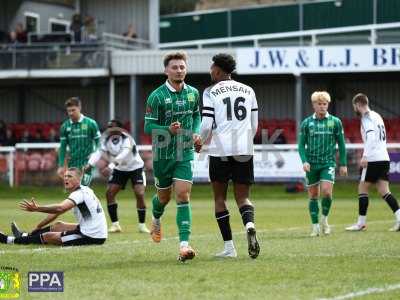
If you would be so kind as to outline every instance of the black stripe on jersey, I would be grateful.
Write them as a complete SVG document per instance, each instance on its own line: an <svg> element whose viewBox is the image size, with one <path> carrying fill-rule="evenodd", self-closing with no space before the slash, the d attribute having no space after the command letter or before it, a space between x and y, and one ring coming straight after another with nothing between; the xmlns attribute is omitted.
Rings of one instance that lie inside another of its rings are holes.
<svg viewBox="0 0 400 300"><path fill-rule="evenodd" d="M214 118L214 115L212 114L207 113L203 113L202 116L202 117L206 117L204 116Z"/></svg>
<svg viewBox="0 0 400 300"><path fill-rule="evenodd" d="M370 130L366 131L366 133L373 132L375 131L373 130Z"/></svg>
<svg viewBox="0 0 400 300"><path fill-rule="evenodd" d="M83 202L77 205L77 206L83 218L84 219L86 220L91 218L91 214L90 211L87 206L85 202Z"/></svg>
<svg viewBox="0 0 400 300"><path fill-rule="evenodd" d="M204 107L203 105L202 110L205 110L214 111L214 108L205 106Z"/></svg>
<svg viewBox="0 0 400 300"><path fill-rule="evenodd" d="M255 109L251 109L251 111L258 111L258 108L253 108Z"/></svg>

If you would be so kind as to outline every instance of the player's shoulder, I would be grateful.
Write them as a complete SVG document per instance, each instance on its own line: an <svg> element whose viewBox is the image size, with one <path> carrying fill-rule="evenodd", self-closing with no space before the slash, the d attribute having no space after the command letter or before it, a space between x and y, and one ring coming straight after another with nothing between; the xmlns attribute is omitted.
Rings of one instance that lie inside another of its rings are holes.
<svg viewBox="0 0 400 300"><path fill-rule="evenodd" d="M71 122L69 118L65 119L61 124L60 129L62 129L70 126Z"/></svg>
<svg viewBox="0 0 400 300"><path fill-rule="evenodd" d="M368 111L368 112L364 114L362 118L366 119L377 120L378 120L382 119L381 115L378 113L372 110Z"/></svg>
<svg viewBox="0 0 400 300"><path fill-rule="evenodd" d="M148 98L150 99L151 98L155 98L160 96L161 95L168 89L165 83L161 85L154 89L150 94Z"/></svg>
<svg viewBox="0 0 400 300"><path fill-rule="evenodd" d="M245 89L245 90L249 90L253 92L254 92L253 88L250 86L241 82L235 80L231 80L232 84L239 86Z"/></svg>
<svg viewBox="0 0 400 300"><path fill-rule="evenodd" d="M199 93L198 89L190 85L185 83L186 88L188 92L191 92L197 94Z"/></svg>
<svg viewBox="0 0 400 300"><path fill-rule="evenodd" d="M329 119L333 121L337 124L341 124L342 122L340 118L331 114L330 114L328 119Z"/></svg>
<svg viewBox="0 0 400 300"><path fill-rule="evenodd" d="M301 123L301 125L305 125L311 123L309 122L313 122L314 118L314 116L312 115L310 116L309 116L304 119L303 120Z"/></svg>

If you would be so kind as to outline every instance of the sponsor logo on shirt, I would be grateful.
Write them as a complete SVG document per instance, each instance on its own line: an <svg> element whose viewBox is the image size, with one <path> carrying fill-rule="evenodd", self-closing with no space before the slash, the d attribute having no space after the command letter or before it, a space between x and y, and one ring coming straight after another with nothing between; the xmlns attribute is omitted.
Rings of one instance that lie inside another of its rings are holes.
<svg viewBox="0 0 400 300"><path fill-rule="evenodd" d="M330 120L327 122L327 126L330 127L334 127L334 121Z"/></svg>
<svg viewBox="0 0 400 300"><path fill-rule="evenodd" d="M82 124L81 128L84 130L87 130L88 129L88 125L86 124Z"/></svg>
<svg viewBox="0 0 400 300"><path fill-rule="evenodd" d="M166 103L164 104L171 104L172 102L171 98L166 98L164 102Z"/></svg>
<svg viewBox="0 0 400 300"><path fill-rule="evenodd" d="M188 101L190 102L194 102L195 100L194 94L193 93L189 93L188 96Z"/></svg>

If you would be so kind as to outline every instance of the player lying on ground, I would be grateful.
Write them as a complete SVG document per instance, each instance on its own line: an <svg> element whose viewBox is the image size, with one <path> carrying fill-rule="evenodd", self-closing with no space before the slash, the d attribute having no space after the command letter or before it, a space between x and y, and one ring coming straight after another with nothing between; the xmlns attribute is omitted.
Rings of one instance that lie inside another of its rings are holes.
<svg viewBox="0 0 400 300"><path fill-rule="evenodd" d="M321 192L322 196L321 206L322 210L322 219L321 217L322 230L324 234L331 234L331 229L328 223L328 216L332 203L333 186L335 179L336 155L336 143L339 147L340 173L341 176L347 176L347 161L344 136L343 127L340 119L328 113L328 107L331 100L330 95L324 91L320 92L316 91L311 96L312 105L314 110L314 114L305 119L301 124L300 135L298 144L299 152L303 165L303 169L306 173L306 181L308 189L309 199L309 209L312 225L311 237L320 236L319 213L319 205L318 200Z"/></svg>
<svg viewBox="0 0 400 300"><path fill-rule="evenodd" d="M366 218L369 201L368 195L369 187L374 183L379 193L386 202L394 213L396 221L395 225L389 230L394 231L400 231L400 211L398 202L395 197L391 194L389 187L389 178L390 160L386 144L386 134L384 122L379 114L369 108L369 102L367 96L363 94L357 94L352 101L354 110L361 119L361 133L364 144L364 151L360 163L362 169L361 176L358 188L359 198L359 215L357 223L345 229L349 231L360 231L366 229Z"/></svg>
<svg viewBox="0 0 400 300"><path fill-rule="evenodd" d="M21 232L13 222L12 229L14 236L8 236L0 232L0 243L11 244L47 244L69 246L87 245L96 244L103 244L107 237L107 227L105 215L100 202L92 190L88 187L80 185L82 175L80 170L76 168L69 168L64 175L64 185L66 189L70 194L65 200L58 204L40 206L33 198L29 201L25 200L20 204L20 208L28 212L40 212L48 214L46 218L39 223L33 231L29 233ZM78 223L67 223L59 221L47 226L56 219L60 215L72 209Z"/></svg>
<svg viewBox="0 0 400 300"><path fill-rule="evenodd" d="M100 148L92 154L87 165L85 167L85 171L93 168L103 154L109 162L108 169L112 172L109 178L106 194L108 212L112 223L109 232L121 232L122 229L119 223L118 214L118 204L115 199L120 190L125 188L126 184L130 179L136 199L136 204L139 224L138 225L139 232L146 233L150 233L145 224L145 220L146 208L144 198L146 179L143 169L144 163L136 148L136 144L133 138L124 130L121 122L117 120L110 120L107 126L107 130L102 135Z"/></svg>
<svg viewBox="0 0 400 300"><path fill-rule="evenodd" d="M153 196L152 202L153 206L153 215L151 235L154 242L160 242L162 237L161 220L165 208L171 199L172 188L174 188L176 197L177 207L176 221L178 226L180 246L178 260L184 261L195 257L195 251L190 247L189 242L192 220L190 201L193 175L192 164L194 157L193 140L197 138L200 126L199 95L197 89L188 85L184 82L187 71L186 54L181 52L167 54L164 59L165 74L167 75L167 81L151 93L147 100L144 131L152 135L153 153L153 170L157 194Z"/></svg>
<svg viewBox="0 0 400 300"><path fill-rule="evenodd" d="M232 238L229 212L226 204L229 179L233 181L234 196L247 233L249 257L255 258L259 255L260 249L256 236L256 231L254 221L254 207L249 198L250 187L254 180L253 153L253 140L258 124L258 108L255 93L251 87L231 79L231 75L237 64L230 54L218 54L213 57L210 73L213 85L204 91L203 98L201 132L201 141L194 141L196 151L200 151L202 142L212 138L209 147L209 176L213 187L215 206L215 215L224 243L224 250L215 256L220 257L236 257L237 255Z"/></svg>

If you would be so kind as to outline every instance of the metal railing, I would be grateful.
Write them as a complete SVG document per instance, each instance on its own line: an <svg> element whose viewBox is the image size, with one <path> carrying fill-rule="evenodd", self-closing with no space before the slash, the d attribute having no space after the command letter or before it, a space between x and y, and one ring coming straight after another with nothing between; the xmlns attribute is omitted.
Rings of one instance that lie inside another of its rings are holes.
<svg viewBox="0 0 400 300"><path fill-rule="evenodd" d="M151 42L147 40L136 38L131 38L116 34L103 32L102 36L102 40L108 49L113 50L119 49L122 50L141 50L151 48L152 46Z"/></svg>
<svg viewBox="0 0 400 300"><path fill-rule="evenodd" d="M7 70L25 69L30 70L35 69L86 68L106 68L108 65L108 58L106 48L103 43L73 44L69 43L39 43L35 44L10 44L0 45L0 70Z"/></svg>
<svg viewBox="0 0 400 300"><path fill-rule="evenodd" d="M389 43L400 42L400 22L393 22L395 23L376 24L331 28L327 29L309 30L278 33L241 36L196 40L178 42L164 43L159 44L159 49L182 48L201 48L217 46L235 47L248 46L246 47L275 46L313 46L331 44L366 44Z"/></svg>

